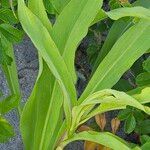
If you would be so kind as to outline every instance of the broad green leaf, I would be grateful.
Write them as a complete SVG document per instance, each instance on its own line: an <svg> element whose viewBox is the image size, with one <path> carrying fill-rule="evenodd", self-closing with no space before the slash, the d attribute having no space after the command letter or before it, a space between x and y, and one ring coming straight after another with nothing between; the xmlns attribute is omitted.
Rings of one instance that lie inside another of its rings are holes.
<svg viewBox="0 0 150 150"><path fill-rule="evenodd" d="M3 8L10 8L10 5L8 0L1 0L1 2L0 3Z"/></svg>
<svg viewBox="0 0 150 150"><path fill-rule="evenodd" d="M106 90L99 91L93 94L92 94L88 97L79 105L74 107L72 111L72 118L73 116L72 122L72 126L70 130L74 130L75 129L89 119L96 115L100 113L103 113L111 110L124 109L128 106L131 106L141 110L147 113L148 114L150 114L150 108L142 105L135 99L123 92L121 92L113 90Z"/></svg>
<svg viewBox="0 0 150 150"><path fill-rule="evenodd" d="M4 22L5 23L15 24L18 23L18 19L16 18L15 17L12 10L3 8L1 8L0 11L0 20Z"/></svg>
<svg viewBox="0 0 150 150"><path fill-rule="evenodd" d="M62 121L59 118L58 109L60 109L61 106L62 108L62 103L64 99L62 94L61 89L54 77L52 73L50 71L46 73L50 74L48 75L51 80L51 90L53 90L51 95L49 97L49 107L48 107L45 121L43 122L43 126L40 127L43 128L41 142L39 143L41 147L41 145L45 144L47 147L49 143L52 147L53 142L50 143L51 140L52 142L52 138L56 138L53 136L53 132L55 132L56 128L57 125L59 128ZM42 22L44 26L48 29L49 33L51 33L52 26L49 21L46 15L46 13L43 4L42 0L38 1L32 0L30 0L28 5L29 7L32 11ZM43 65L43 62L42 60L41 62L39 65L39 66L41 70L45 70L45 65ZM32 119L31 116L32 113L33 117L35 115L31 110L31 114L29 114L28 115L29 119ZM53 122L53 125L52 123L50 127L48 122ZM33 101L34 101L34 97L28 100ZM38 92L35 92L34 95L38 95ZM46 134L46 132L52 133L50 134ZM42 72L39 72L39 77L41 73ZM54 110L53 111L54 106L56 109ZM43 139L47 139L47 143L45 140ZM42 68L41 65L42 65L44 66ZM49 0L47 1L49 4ZM24 113L26 114L25 110ZM35 86L37 86L36 83ZM38 103L38 101L35 102ZM27 104L30 105L30 104L31 103ZM44 94L43 97L44 99ZM42 115L44 114L39 114ZM47 90L49 90L48 88ZM59 119L59 121L57 120ZM62 115L61 116L62 118ZM60 123L57 123L58 122Z"/></svg>
<svg viewBox="0 0 150 150"><path fill-rule="evenodd" d="M76 2L76 5L80 3L76 1L77 2L73 1L75 2L70 2L64 9L63 11L57 19L55 26L54 24L53 35L56 32L58 35L57 37L56 35L56 40L54 41L57 41L60 36L59 36L59 32L61 32L61 34L64 34L64 36L66 36L63 29L65 28L70 30L68 30L69 35L67 35L67 39L70 43L69 47L75 41L74 37L76 36L76 31L75 29L77 28L83 32L84 32L84 28L88 28L89 25L92 21L91 17L95 17L94 15L95 11L93 11L90 15L89 13L89 18L84 20L85 11L88 9L91 2L92 1L86 1L88 2L83 1L82 3L87 3L87 6L82 9L81 10L81 6L76 8L76 10L75 11L79 13L73 13L74 8L75 9L74 5ZM66 60L68 59L68 55L66 50L70 50L68 51L71 52L71 49L67 48L69 49L60 49L60 51L64 59ZM72 51L76 51L75 50L78 44L83 37L84 36L80 35L77 37L77 41L78 39L76 46ZM58 86L54 88L54 94L55 96L58 92ZM64 40L63 35L61 36L60 40L64 42ZM97 7L94 3L94 6L89 9L94 9L94 7L98 8ZM68 13L68 9L70 11L71 8L73 8L73 10L71 10L71 14ZM67 28L70 27L70 24L74 25L71 27L73 28ZM75 20L74 17L70 17L71 15L72 13L72 16L75 16ZM98 4L98 0L96 3ZM79 21L80 18L80 23ZM58 31L55 30L57 29ZM65 110L67 111L66 108ZM67 19L68 17L68 21ZM75 21L75 25L74 23ZM63 44L62 46L64 46ZM70 57L69 59L71 59ZM54 106L53 104L52 106ZM85 21L87 22L84 22ZM87 30L89 29L86 29Z"/></svg>
<svg viewBox="0 0 150 150"><path fill-rule="evenodd" d="M148 15L146 13L145 15L146 9L144 9L141 7L150 8L150 4L149 0L138 0L132 4L134 7L136 6L140 6L140 8L142 8L140 12L139 11L138 9L138 13L140 13L140 14L136 14L135 11L137 10L133 9L133 6L128 12L128 8L126 6L125 9L121 8L121 9L116 9L122 7L121 6L120 4L119 6L117 2L117 7L115 4L114 8L116 8L115 10L111 11L108 12L108 13L101 9L101 11L100 9L97 15L92 23L92 25L100 21L109 17L111 18L111 16L113 20L117 20L122 17L129 16L137 17L141 18L145 17L144 18ZM114 2L113 2L114 0L112 0L112 4L114 4ZM141 16L141 12L144 15L142 16ZM121 14L119 14L120 12L121 10ZM110 17L109 15L110 12ZM117 11L119 10L119 12ZM137 8L139 7L136 7Z"/></svg>
<svg viewBox="0 0 150 150"><path fill-rule="evenodd" d="M94 73L98 66L105 57L109 52L115 43L122 35L127 29L133 25L133 22L132 24L131 20L120 19L120 20L114 22L108 34L103 46L102 47L98 55L96 60L95 61L93 68L93 73Z"/></svg>
<svg viewBox="0 0 150 150"><path fill-rule="evenodd" d="M125 132L129 134L130 133L134 130L136 126L136 122L135 118L131 113L125 121L125 123L124 128Z"/></svg>
<svg viewBox="0 0 150 150"><path fill-rule="evenodd" d="M58 82L55 82L56 85L55 86L52 97L53 101L49 106L46 111L47 112L46 115L45 121L43 121L43 125L40 125L39 128L41 128L42 136L40 140L41 141L35 142L37 141L40 134L38 132L38 128L35 130L37 133L35 137L34 142L29 140L25 135L24 141L26 142L27 147L31 147L29 146L30 144L32 145L31 149L37 148L38 145L39 147L39 149L46 149L50 146L49 143L51 136L53 136L53 128L54 130L59 116L59 105L61 108L62 104L62 101L59 101L60 99L61 94L57 94L59 93L58 92L62 93L59 87ZM43 49L43 46L48 48L44 48L47 52L51 52L52 55L57 57L52 58L53 60L55 59L57 65L59 65L62 71L61 77L62 77L65 79L70 76L69 75L64 69L66 68L61 65L63 65L62 61L63 62L62 58L59 54L57 49L53 47L50 47L51 41L50 35L47 32L39 20L32 14L31 13L25 6L21 5L20 4L20 11L21 13L24 9L32 16L27 15L23 16L22 20L24 21L23 17L24 18L28 18L26 17L28 16L32 18L31 21L33 18L39 23L31 24L30 25L29 22L22 22L25 23L28 32L27 33L31 36L32 40L36 40L36 44L41 47L39 48L38 46L38 49L44 50ZM28 109L24 110L23 113L22 122L26 122L26 116L27 118L33 113L31 112L35 113L32 108L31 109L29 108L30 110L30 111L27 116L26 114L28 111ZM44 28L44 33L46 34L46 38L42 37L41 36L41 27ZM59 103L58 109L55 110L53 115L52 116L53 111L52 110L53 106L57 106L58 104ZM27 132L26 127L28 130L28 127L26 125L21 127L22 131L26 130ZM47 62L47 54L45 56L41 52L40 50L40 55L44 56L44 58ZM53 123L51 127L49 124L49 120L51 119L52 120L51 122L55 121L54 124ZM72 85L72 80L71 80L66 84L68 85ZM69 87L69 90L73 92L76 90ZM75 103L75 96L74 96L70 99L73 100ZM34 29L35 29L36 26L36 30L31 29L33 28L30 29L31 26L34 26ZM27 107L28 107L32 106L33 105L28 103ZM54 74L54 71L52 67L50 67L51 70ZM36 134L34 133L30 136L34 136ZM37 38L37 34L39 34L39 35L38 40ZM47 41L45 44L45 40L43 39L47 39ZM32 102L32 100L28 100L30 101L31 104ZM21 6L23 6L23 10L21 7ZM57 62L59 61L60 63L58 64ZM48 51L49 49L52 51ZM32 23L34 23L35 22L30 22ZM29 25L29 28L27 28L28 26ZM39 39L39 37L40 37L42 38ZM49 38L50 40L50 41L48 40ZM48 47L46 45L47 43ZM58 78L57 75L56 78ZM18 3L21 4L23 3ZM43 84L43 86L42 89L44 86ZM49 89L48 87L47 90ZM71 92L66 92L69 93ZM36 98L31 98L34 99ZM32 32L32 36L31 34ZM33 36L34 34L34 38ZM39 42L40 40L40 44ZM46 56L46 60L45 58Z"/></svg>
<svg viewBox="0 0 150 150"><path fill-rule="evenodd" d="M18 3L19 7L18 11L19 15L19 18L24 29L29 36L36 47L39 51L40 55L41 55L48 65L51 71L56 78L60 85L63 91L65 91L68 97L66 98L69 100L73 102L73 104L75 104L76 94L75 87L74 87L72 79L63 59L58 50L57 47L51 37L47 30L43 25L39 19L26 7L23 1L24 0L19 0ZM42 29L42 33L41 31Z"/></svg>
<svg viewBox="0 0 150 150"><path fill-rule="evenodd" d="M22 40L23 36L23 32L19 30L18 29L13 27L14 26L8 25L10 24L2 23L4 24L0 24L0 31L7 40L12 43L20 42Z"/></svg>
<svg viewBox="0 0 150 150"><path fill-rule="evenodd" d="M145 61L143 63L143 69L148 72L150 72L150 57Z"/></svg>
<svg viewBox="0 0 150 150"><path fill-rule="evenodd" d="M17 0L1 0L1 6L4 8L10 8L11 6L10 7L10 3L11 1L14 7L17 3Z"/></svg>
<svg viewBox="0 0 150 150"><path fill-rule="evenodd" d="M47 16L43 2L43 0L29 0L28 3L28 5L31 11L40 19L43 24L47 29L50 33L51 30L52 28L51 22L50 22L48 17Z"/></svg>
<svg viewBox="0 0 150 150"><path fill-rule="evenodd" d="M137 88L137 89L132 90L128 92L127 93L136 99L142 104L145 104L150 102L150 86L148 85L146 86Z"/></svg>
<svg viewBox="0 0 150 150"><path fill-rule="evenodd" d="M125 19L123 18L119 20L114 23L110 31L102 48L95 62L95 64L93 68L93 73L96 70L100 62L101 62L111 49L112 47L119 38L127 29L133 25L132 19L129 19L129 20L125 18ZM148 0L137 0L136 2L131 5L136 6L142 6L146 8L150 8L150 1ZM100 18L102 17L100 16L99 16Z"/></svg>
<svg viewBox="0 0 150 150"><path fill-rule="evenodd" d="M58 13L56 14L60 14L63 9L71 0L49 0L49 3L51 3L53 7L54 7L56 12Z"/></svg>
<svg viewBox="0 0 150 150"><path fill-rule="evenodd" d="M5 114L9 111L14 108L17 108L19 104L19 101L20 97L15 95L11 95L13 96L10 96L0 101L0 114Z"/></svg>
<svg viewBox="0 0 150 150"><path fill-rule="evenodd" d="M50 1L51 0L43 0L44 5L46 10L49 14L55 14L56 12L55 8L53 6Z"/></svg>
<svg viewBox="0 0 150 150"><path fill-rule="evenodd" d="M87 86L85 90L81 96L79 100L79 102L81 102L89 95L99 90L101 90L107 88L111 88L121 77L125 71L129 69L132 65L141 55L145 53L146 50L150 48L150 43L148 39L150 32L150 22L143 20L129 29L123 34L115 44L111 50L108 54L103 60L92 77ZM127 62L126 58L130 58Z"/></svg>
<svg viewBox="0 0 150 150"><path fill-rule="evenodd" d="M138 123L136 128L135 131L136 132L140 134L150 134L150 127L149 129L150 123L150 119L146 119L146 120L143 121L143 120Z"/></svg>
<svg viewBox="0 0 150 150"><path fill-rule="evenodd" d="M25 146L26 149L31 150L29 149L34 150L41 149L42 147L41 143L45 145L46 145L50 142L49 140L49 136L51 136L51 134L47 128L50 128L53 124L54 123L50 124L49 119L50 118L52 113L53 113L52 109L50 109L50 99L52 94L53 88L52 90L53 85L51 79L49 76L50 71L46 63L43 63L43 71L42 69L35 85L32 93L24 108L22 113L21 124L21 131L23 139ZM57 99L57 97L59 101L59 97L56 96L57 107L57 111L55 111L55 115L59 115L60 111L59 113L60 107L61 107L63 102L62 101L58 102ZM55 116L52 119L51 117L51 122L55 121ZM44 97L44 102L43 100Z"/></svg>
<svg viewBox="0 0 150 150"><path fill-rule="evenodd" d="M99 9L102 5L102 0L94 0L96 1L90 0L72 0L64 9L57 19L55 24L54 25L52 35L54 36L52 36L61 54L63 53L63 56L66 64L73 78L74 82L76 82L76 76L74 64L75 52L77 47L80 42L88 32L88 28L98 12ZM61 36L60 34L61 32Z"/></svg>
<svg viewBox="0 0 150 150"><path fill-rule="evenodd" d="M148 150L150 147L150 142L147 142L143 145L142 145L141 149L144 150Z"/></svg>
<svg viewBox="0 0 150 150"><path fill-rule="evenodd" d="M113 149L116 150L120 149L120 147L124 150L131 150L130 146L129 148L127 144L127 143L118 137L110 133L104 132L87 131L86 131L76 134L74 134L73 137L72 137L68 140L64 141L62 145L65 146L69 143L73 141L82 140L84 140L98 143L99 144L100 144Z"/></svg>
<svg viewBox="0 0 150 150"><path fill-rule="evenodd" d="M136 7L128 7L115 9L105 13L112 19L115 20L121 19L119 18L130 16L134 17L148 19L146 20L150 21L150 10L143 7L138 6Z"/></svg>
<svg viewBox="0 0 150 150"><path fill-rule="evenodd" d="M141 137L140 135L140 141L142 145L146 143L146 142L150 142L150 136L146 135L142 135Z"/></svg>
<svg viewBox="0 0 150 150"><path fill-rule="evenodd" d="M134 6L141 6L146 8L150 8L150 1L148 0L138 0L134 2L133 5Z"/></svg>
<svg viewBox="0 0 150 150"><path fill-rule="evenodd" d="M4 142L8 141L8 139L12 137L13 135L14 137L14 132L13 128L5 119L0 116L0 143L4 143Z"/></svg>
<svg viewBox="0 0 150 150"><path fill-rule="evenodd" d="M111 0L109 1L109 5L112 11L112 9L120 8L121 6L121 5L120 1L116 0Z"/></svg>
<svg viewBox="0 0 150 150"><path fill-rule="evenodd" d="M100 9L95 18L91 24L92 25L93 25L98 22L107 18L108 17L103 9Z"/></svg>
<svg viewBox="0 0 150 150"><path fill-rule="evenodd" d="M139 74L136 79L136 84L139 86L144 86L150 84L150 73L146 72Z"/></svg>
<svg viewBox="0 0 150 150"><path fill-rule="evenodd" d="M117 117L120 119L118 120L122 120L120 121L127 119L131 113L132 112L130 108L129 110L127 107L127 109L120 111Z"/></svg>

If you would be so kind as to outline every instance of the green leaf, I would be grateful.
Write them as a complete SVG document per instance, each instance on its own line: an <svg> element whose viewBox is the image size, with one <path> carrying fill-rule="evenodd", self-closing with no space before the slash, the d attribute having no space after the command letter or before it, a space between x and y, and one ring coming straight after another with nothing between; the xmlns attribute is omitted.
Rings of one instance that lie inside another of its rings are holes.
<svg viewBox="0 0 150 150"><path fill-rule="evenodd" d="M7 141L8 141L8 139L12 137L13 135L14 137L14 132L13 128L5 119L0 116L0 142L3 143Z"/></svg>
<svg viewBox="0 0 150 150"><path fill-rule="evenodd" d="M108 54L103 60L92 77L87 86L85 90L81 96L79 100L79 103L83 101L87 96L99 90L101 90L107 88L111 88L120 79L124 72L128 70L137 59L143 54L144 54L146 50L150 47L150 43L148 39L149 34L150 30L150 22L148 22L144 20L140 21L140 22L129 29L123 34L115 44L111 50ZM126 58L130 58L129 61L126 61Z"/></svg>
<svg viewBox="0 0 150 150"><path fill-rule="evenodd" d="M136 84L139 86L144 86L150 84L150 73L146 72L139 74L136 79Z"/></svg>
<svg viewBox="0 0 150 150"><path fill-rule="evenodd" d="M128 92L129 95L133 95L131 96L138 100L141 104L145 104L150 102L150 85L149 87L147 86L148 87L143 86L145 87L140 87L136 89L132 90Z"/></svg>
<svg viewBox="0 0 150 150"><path fill-rule="evenodd" d="M107 18L108 17L103 9L100 9L95 18L91 24L91 26L98 22L103 20Z"/></svg>
<svg viewBox="0 0 150 150"><path fill-rule="evenodd" d="M4 8L10 8L10 1L12 1L14 7L17 3L17 1L15 0L1 0L1 6Z"/></svg>
<svg viewBox="0 0 150 150"><path fill-rule="evenodd" d="M88 57L89 63L93 65L95 61L95 60L97 57L97 55L99 47L96 43L91 43L93 44L89 45L88 49L86 50Z"/></svg>
<svg viewBox="0 0 150 150"><path fill-rule="evenodd" d="M43 72L39 72L39 76L34 87L33 91L24 108L22 114L21 120L21 124L20 126L23 139L25 146L25 148L29 150L38 149L44 144L46 146L49 144L50 140L49 135L50 137L52 133L46 131L52 131L51 129L53 125L53 121L55 125L55 119L57 119L57 117L53 116L53 115L59 116L61 106L62 106L63 101L58 102L59 98L59 96L62 96L61 91L58 91L58 94L55 100L56 100L57 104L57 112L56 110L54 115L53 112L50 105L51 101L50 99L51 99L53 89L52 88L54 83L51 80L51 78L49 78L50 71L48 67L44 61L43 66L43 70L39 70ZM52 123L50 126L49 121L49 119ZM52 119L51 116L53 117ZM58 97L58 101L57 99ZM29 138L30 136L30 140Z"/></svg>
<svg viewBox="0 0 150 150"><path fill-rule="evenodd" d="M133 89L133 88L128 81L124 79L120 79L117 83L117 84L114 85L113 89L126 92L132 89Z"/></svg>
<svg viewBox="0 0 150 150"><path fill-rule="evenodd" d="M146 135L142 135L141 137L140 135L140 141L142 145L146 143L146 142L150 142L150 136Z"/></svg>
<svg viewBox="0 0 150 150"><path fill-rule="evenodd" d="M117 0L110 0L109 3L111 9L114 9L122 7L121 6L120 2Z"/></svg>
<svg viewBox="0 0 150 150"><path fill-rule="evenodd" d="M88 31L88 28L98 12L99 9L102 5L102 0L95 0L93 3L93 0L72 0L64 9L60 15L59 15L53 28L52 36L61 54L63 53L63 55L64 59L69 71L71 74L74 81L75 83L76 81L76 76L74 63L75 53L77 47L81 41L86 35ZM61 37L60 35L61 32Z"/></svg>
<svg viewBox="0 0 150 150"><path fill-rule="evenodd" d="M63 9L71 0L49 0L49 4L50 2L57 13L58 14L60 14Z"/></svg>
<svg viewBox="0 0 150 150"><path fill-rule="evenodd" d="M127 109L120 111L117 117L120 119L118 120L122 120L120 121L127 119L132 112L130 108L129 110L127 107Z"/></svg>
<svg viewBox="0 0 150 150"><path fill-rule="evenodd" d="M49 143L48 143L49 142L49 138L44 138L44 140L47 139L47 142L45 142L43 143L43 141L42 141L42 144L41 144L43 147L42 148L45 148L45 146L48 146ZM53 97L54 101L56 96L55 95L57 95L58 94L58 91L57 92L59 85L55 87L55 89L54 89L54 95L53 96L55 96L55 97ZM54 104L51 104L50 108L48 109L51 110L51 108L53 108L53 106L56 106L57 103L56 103L57 101L55 101L55 105ZM47 128L46 131L47 129L52 129L49 126L47 121L46 127L49 127ZM48 137L53 135L46 134L44 133ZM49 117L50 115L48 111L47 117ZM58 112L58 110L56 109L55 113L57 111ZM24 115L26 111L23 112ZM49 38L46 39L46 40L44 40L44 42ZM27 138L28 142L30 141ZM40 36L41 36L41 32L40 32ZM38 40L38 43L40 40ZM65 78L67 75L65 75ZM48 132L48 133L51 133L51 132ZM42 136L42 139L44 136ZM61 66L62 68L65 69ZM22 10L20 12L22 12ZM25 17L25 19L27 18ZM41 27L39 29L41 29ZM58 100L60 100L59 98ZM54 118L56 118L55 116ZM28 106L28 107L30 107ZM28 25L28 24L27 24ZM41 30L40 30L41 31ZM58 59L57 59L58 60ZM61 64L61 63L60 63ZM61 96L62 96L62 95ZM57 99L57 98L56 99ZM54 103L54 102L53 102ZM54 126L54 125L53 125ZM40 143L39 143L40 144ZM44 145L43 144L44 144Z"/></svg>
<svg viewBox="0 0 150 150"><path fill-rule="evenodd" d="M138 0L134 2L133 6L141 6L146 8L150 8L150 1L148 0Z"/></svg>
<svg viewBox="0 0 150 150"><path fill-rule="evenodd" d="M150 10L143 7L138 6L136 7L128 7L115 9L105 13L113 20L117 20L123 17L131 16L134 17L148 19L146 20L150 21Z"/></svg>
<svg viewBox="0 0 150 150"><path fill-rule="evenodd" d="M143 63L143 69L148 72L150 72L150 57L145 61Z"/></svg>
<svg viewBox="0 0 150 150"><path fill-rule="evenodd" d="M62 97L64 101L66 121L67 121L67 127L69 128L71 120L71 107L76 104L76 92L75 87L73 83L72 78L63 59L58 50L47 29L37 17L27 8L22 0L20 0L18 3L19 18L21 22L24 29L31 39L39 51L40 54L44 60L55 77L56 79L56 84L61 87L61 91L63 95ZM52 106L50 105L47 110L46 118L44 122L44 126L40 129L42 134L39 142L35 141L39 139L37 137L30 148L37 146L41 149L47 149L49 146L49 138L45 138L50 136L46 133L50 133L51 132L46 132L50 127L48 123ZM28 136L24 136L24 140L26 143L26 147L29 147L31 141L27 138ZM22 131L29 131L25 129L29 126L24 126L23 128L22 126ZM45 142L45 139L47 139L47 142ZM23 133L21 133L25 135L27 134ZM27 106L30 107L30 104ZM54 118L51 119L55 119L55 116ZM60 116L56 117L59 118L59 117ZM44 116L39 116L42 117ZM54 128L55 130L55 125ZM41 136L36 136L39 137Z"/></svg>
<svg viewBox="0 0 150 150"><path fill-rule="evenodd" d="M150 114L150 108L142 105L135 99L128 95L123 92L121 92L113 90L106 89L106 90L99 91L93 94L92 94L88 97L79 105L74 107L72 111L72 115L73 117L72 122L72 126L70 130L74 130L80 125L84 123L91 118L96 115L100 113L102 113L113 110L125 109L127 106L131 106L141 110L148 114ZM130 114L131 116L131 113Z"/></svg>
<svg viewBox="0 0 150 150"><path fill-rule="evenodd" d="M146 114L145 114L141 111L137 109L135 109L131 108L133 109L133 114L136 120L139 121L144 120L146 118Z"/></svg>
<svg viewBox="0 0 150 150"><path fill-rule="evenodd" d="M18 107L20 97L15 95L11 95L13 96L10 96L1 101L0 102L0 114L5 114L12 109L16 107Z"/></svg>
<svg viewBox="0 0 150 150"><path fill-rule="evenodd" d="M132 114L130 115L129 115L127 119L125 121L124 129L126 133L130 134L135 128L136 126L136 122L135 118Z"/></svg>
<svg viewBox="0 0 150 150"><path fill-rule="evenodd" d="M12 10L4 8L1 8L0 11L0 20L1 20L5 23L15 24L18 23L18 19L16 18L15 17Z"/></svg>
<svg viewBox="0 0 150 150"><path fill-rule="evenodd" d="M143 120L139 122L137 126L135 131L140 134L150 134L150 127L149 129L150 124L150 120L149 119L145 120L143 122Z"/></svg>
<svg viewBox="0 0 150 150"><path fill-rule="evenodd" d="M19 84L18 79L17 67L16 66L15 58L12 44L9 42L7 40L3 35L1 35L3 47L5 51L6 55L12 59L13 59L13 60L10 65L7 65L6 63L2 65L2 70L3 68L4 73L6 76L7 81L10 89L11 90L11 94L14 95L20 96L21 95L20 92Z"/></svg>
<svg viewBox="0 0 150 150"><path fill-rule="evenodd" d="M8 45L5 44L5 40L3 36L4 35L1 35L0 42L0 64L7 65L11 65L11 64L13 60L12 59L7 53L9 49Z"/></svg>
<svg viewBox="0 0 150 150"><path fill-rule="evenodd" d="M148 142L144 144L141 148L143 150L148 150L150 147L150 142Z"/></svg>
<svg viewBox="0 0 150 150"><path fill-rule="evenodd" d="M116 21L115 21L111 29L110 30L105 42L95 62L95 64L93 68L93 73L96 70L100 62L101 62L111 49L112 47L115 43L126 30L133 25L132 19L129 19L123 18ZM150 8L150 1L148 0L139 0L134 3L133 2L133 6L142 6L146 8ZM105 16L107 16L106 13ZM100 16L99 16L100 18L102 17Z"/></svg>
<svg viewBox="0 0 150 150"><path fill-rule="evenodd" d="M19 42L22 40L24 33L23 35L23 31L17 30L19 29L12 27L14 26L8 25L10 24L2 23L4 24L0 24L0 31L5 37L9 42L14 43Z"/></svg>
<svg viewBox="0 0 150 150"><path fill-rule="evenodd" d="M41 55L48 65L51 71L56 78L57 80L60 84L63 91L66 91L69 100L73 102L74 105L75 103L76 95L76 91L74 86L72 80L70 73L69 73L65 63L57 48L57 47L51 37L47 30L43 25L39 19L26 7L23 1L24 0L19 0L18 3L19 7L18 8L19 14L19 18L24 29L29 36L36 47L39 51L40 55ZM41 31L42 29L42 33Z"/></svg>
<svg viewBox="0 0 150 150"><path fill-rule="evenodd" d="M28 2L28 6L29 8L34 14L35 15L40 19L43 24L47 29L50 33L50 30L51 32L52 26L51 22L50 22L48 17L45 11L45 6L44 8L43 0L37 0L39 1L35 0L29 0Z"/></svg>
<svg viewBox="0 0 150 150"><path fill-rule="evenodd" d="M124 150L131 150L130 146L129 148L127 144L127 143L118 137L110 133L104 132L87 131L86 131L76 134L74 134L73 137L72 137L68 140L63 142L63 146L65 146L69 143L73 141L82 140L84 140L98 143L99 144L103 145L112 149L116 150L120 149L120 147Z"/></svg>
<svg viewBox="0 0 150 150"><path fill-rule="evenodd" d="M51 0L43 0L43 1L45 8L49 14L55 14L56 12L55 8L53 6L50 1Z"/></svg>
<svg viewBox="0 0 150 150"><path fill-rule="evenodd" d="M131 28L131 25L133 25L131 21L131 20L120 19L120 20L114 22L108 34L103 46L102 47L97 57L97 60L96 58L92 71L93 69L93 73L94 73L98 66L105 57L109 52L115 43L123 34L130 26Z"/></svg>
<svg viewBox="0 0 150 150"><path fill-rule="evenodd" d="M135 78L141 73L143 72L143 66L142 68L143 59L141 58L139 59L135 62L131 68L131 69L133 73ZM134 80L134 82L135 82L135 81Z"/></svg>

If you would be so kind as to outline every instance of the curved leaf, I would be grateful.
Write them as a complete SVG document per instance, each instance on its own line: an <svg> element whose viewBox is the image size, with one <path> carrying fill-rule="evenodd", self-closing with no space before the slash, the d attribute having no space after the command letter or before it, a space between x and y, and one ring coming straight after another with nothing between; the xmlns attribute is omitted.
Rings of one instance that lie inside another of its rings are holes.
<svg viewBox="0 0 150 150"><path fill-rule="evenodd" d="M150 10L143 7L137 6L135 7L128 7L115 9L105 13L112 19L115 20L121 19L119 18L130 16L134 17L148 19L146 20L150 21Z"/></svg>
<svg viewBox="0 0 150 150"><path fill-rule="evenodd" d="M95 142L97 143L113 149L116 150L120 149L120 147L124 150L131 150L131 149L127 144L127 143L118 137L110 133L106 132L101 132L89 131L85 131L77 134L73 134L75 135L70 139L66 141L63 142L62 145L65 146L69 143L73 141L79 140L83 140Z"/></svg>
<svg viewBox="0 0 150 150"><path fill-rule="evenodd" d="M5 119L0 116L0 142L2 143L8 141L8 139L12 137L13 135L14 137L14 132L13 128Z"/></svg>
<svg viewBox="0 0 150 150"><path fill-rule="evenodd" d="M98 66L105 57L109 52L115 43L124 33L127 29L133 25L132 21L129 19L127 20L122 19L115 21L112 26L103 45L102 48L101 48L99 53L95 62L92 71L93 69L93 73L94 73Z"/></svg>
<svg viewBox="0 0 150 150"><path fill-rule="evenodd" d="M74 65L75 51L79 43L84 37L87 33L88 32L88 28L98 12L100 6L101 8L102 4L102 0L72 0L63 10L62 12L57 19L55 24L54 25L52 35L54 36L52 36L61 54L63 53L64 60L67 66L69 71L71 74L73 78L74 82L76 82L76 75Z"/></svg>
<svg viewBox="0 0 150 150"><path fill-rule="evenodd" d="M26 7L23 1L24 0L19 0L18 2L19 8L18 10L19 14L19 18L21 22L24 29L31 39L39 51L39 52L48 65L51 71L56 78L57 80L60 84L63 90L68 94L69 94L68 97L75 105L75 103L74 99L76 99L76 94L75 87L74 87L72 79L69 73L64 61L57 48L57 47L51 37L47 30L43 25L39 19ZM42 33L41 31L42 29Z"/></svg>
<svg viewBox="0 0 150 150"><path fill-rule="evenodd" d="M5 23L15 24L18 23L18 19L16 18L15 17L12 10L5 8L1 8L0 11L0 20L4 22Z"/></svg>
<svg viewBox="0 0 150 150"><path fill-rule="evenodd" d="M19 29L12 27L14 26L8 25L10 24L2 23L4 24L0 24L0 31L7 40L12 43L20 42L22 39L24 34L23 31L17 30Z"/></svg>
<svg viewBox="0 0 150 150"><path fill-rule="evenodd" d="M29 0L28 2L28 6L31 11L40 19L43 24L48 30L50 32L52 28L52 25L48 17L47 16L46 12L44 7L43 0Z"/></svg>
<svg viewBox="0 0 150 150"><path fill-rule="evenodd" d="M150 22L148 21L143 20L129 29L123 34L115 44L111 50L108 54L103 60L99 66L91 79L88 84L85 90L81 96L79 100L79 104L80 103L89 95L99 90L101 90L107 88L111 88L121 77L124 72L129 69L136 60L149 49L150 45L149 38L148 39L150 32ZM126 58L130 58L127 61Z"/></svg>

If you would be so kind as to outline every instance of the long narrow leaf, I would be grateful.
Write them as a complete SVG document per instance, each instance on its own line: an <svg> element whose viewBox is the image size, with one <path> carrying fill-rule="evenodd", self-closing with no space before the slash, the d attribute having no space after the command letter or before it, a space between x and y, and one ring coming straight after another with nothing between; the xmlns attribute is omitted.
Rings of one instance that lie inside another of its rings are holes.
<svg viewBox="0 0 150 150"><path fill-rule="evenodd" d="M79 102L82 102L88 95L100 90L107 88L111 88L120 78L125 71L129 69L136 60L149 49L150 45L149 39L150 29L150 22L148 21L142 20L137 24L132 27L124 33L121 37L116 43L108 54L103 60L102 62L97 69L90 81L84 92L80 98ZM125 58L129 58L128 60Z"/></svg>
<svg viewBox="0 0 150 150"><path fill-rule="evenodd" d="M129 18L128 20L121 19L116 21L115 21L112 26L109 32L109 34L108 34L103 46L102 47L94 64L93 69L93 74L94 72L97 68L98 66L105 57L109 52L115 43L122 35L129 27L132 27L130 26L134 24L132 22Z"/></svg>
<svg viewBox="0 0 150 150"><path fill-rule="evenodd" d="M110 133L104 132L87 131L86 131L76 134L70 139L66 141L64 141L62 145L65 146L69 143L73 141L80 140L84 140L98 143L99 144L100 144L113 149L116 150L120 149L120 148L124 150L131 150L131 149L127 144L127 143L118 137Z"/></svg>
<svg viewBox="0 0 150 150"><path fill-rule="evenodd" d="M49 67L53 74L56 78L61 84L62 89L63 89L69 94L68 97L74 103L75 103L74 99L76 98L76 93L75 88L73 84L72 79L62 58L57 48L57 47L49 34L47 30L43 25L39 19L26 7L23 1L24 0L19 0L18 4L19 6L18 13L19 11L19 18L21 22L23 27L26 32L30 37L34 44L36 46L39 51L41 55L47 63ZM42 29L42 33L41 31Z"/></svg>
<svg viewBox="0 0 150 150"><path fill-rule="evenodd" d="M64 59L69 70L74 80L74 83L76 80L76 75L74 65L75 51L79 43L87 33L88 32L88 28L98 12L99 9L102 5L102 0L73 0L69 2L69 3L64 9L57 19L57 20L53 28L53 32L52 36L61 54L63 53Z"/></svg>
<svg viewBox="0 0 150 150"><path fill-rule="evenodd" d="M48 18L44 7L43 0L29 0L28 3L28 5L31 11L41 20L43 24L48 30L50 32L52 28L52 25L49 19Z"/></svg>
<svg viewBox="0 0 150 150"><path fill-rule="evenodd" d="M119 18L130 16L139 18L143 18L149 20L150 22L150 10L143 7L138 6L136 7L131 7L127 8L129 7L115 9L105 13L112 19L115 20L121 19Z"/></svg>

